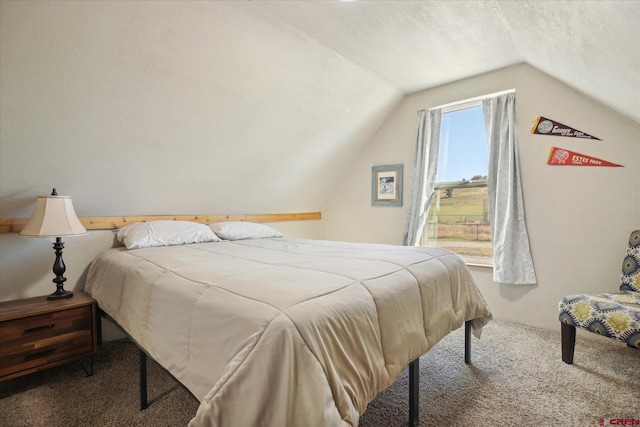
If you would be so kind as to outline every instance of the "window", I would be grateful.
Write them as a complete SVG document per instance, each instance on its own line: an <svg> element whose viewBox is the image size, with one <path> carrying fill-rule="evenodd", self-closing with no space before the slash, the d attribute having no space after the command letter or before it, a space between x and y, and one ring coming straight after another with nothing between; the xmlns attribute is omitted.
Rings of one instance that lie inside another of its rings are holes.
<svg viewBox="0 0 640 427"><path fill-rule="evenodd" d="M467 103L462 107L443 109L441 125L437 174L433 198L429 209L423 244L450 250L458 254L469 264L492 265L492 252L487 183L489 154L483 110L480 100L471 104Z"/></svg>
<svg viewBox="0 0 640 427"><path fill-rule="evenodd" d="M515 112L515 90L507 90L460 103L435 108L419 110L411 182L402 239L403 244L408 246L421 245L449 247L462 254L469 264L493 266L493 280L498 283L521 284L533 284L537 282L529 245L520 179ZM489 209L483 209L479 214L477 208L486 204L468 194L486 185L489 199L486 203ZM491 162L484 161L480 168L487 171L486 175L473 167L473 161L481 157L480 149L490 153ZM469 228L477 230L475 234L467 232L456 235L444 234L445 224L449 228ZM459 119L459 114L448 114L467 109L474 119ZM463 173L453 177L445 177L460 164L464 166ZM491 237L497 239L489 243L489 235L481 234L480 229L490 229ZM484 132L482 124L485 115L489 124ZM463 131L464 138L460 139L455 137L458 131ZM472 215L482 215L482 219L468 219ZM463 189L468 195L458 201ZM436 184L440 184L433 204ZM475 205L476 211L469 211L470 205ZM488 143L482 142L486 131ZM472 250L481 253L464 255ZM448 205L449 213L445 212L445 201ZM444 164L438 175L440 162ZM461 147L457 154L454 147ZM442 126L443 116L447 122ZM443 181L452 178L456 181ZM482 108L476 102L481 101Z"/></svg>

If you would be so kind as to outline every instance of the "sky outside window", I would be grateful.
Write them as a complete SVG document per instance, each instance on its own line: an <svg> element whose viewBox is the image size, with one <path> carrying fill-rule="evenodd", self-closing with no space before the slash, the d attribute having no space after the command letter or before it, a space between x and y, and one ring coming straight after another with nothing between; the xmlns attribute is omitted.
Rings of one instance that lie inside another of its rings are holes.
<svg viewBox="0 0 640 427"><path fill-rule="evenodd" d="M442 114L438 167L436 182L460 181L464 179L469 180L476 175L487 176L489 159L483 110L482 105Z"/></svg>

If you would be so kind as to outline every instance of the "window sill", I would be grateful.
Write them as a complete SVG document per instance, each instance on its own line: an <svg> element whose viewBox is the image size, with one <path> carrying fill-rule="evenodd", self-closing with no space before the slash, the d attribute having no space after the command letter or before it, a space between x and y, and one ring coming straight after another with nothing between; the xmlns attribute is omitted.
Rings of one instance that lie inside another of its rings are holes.
<svg viewBox="0 0 640 427"><path fill-rule="evenodd" d="M493 269L493 265L487 264L483 264L471 262L466 262L465 260L465 264L469 267L476 267L480 268Z"/></svg>

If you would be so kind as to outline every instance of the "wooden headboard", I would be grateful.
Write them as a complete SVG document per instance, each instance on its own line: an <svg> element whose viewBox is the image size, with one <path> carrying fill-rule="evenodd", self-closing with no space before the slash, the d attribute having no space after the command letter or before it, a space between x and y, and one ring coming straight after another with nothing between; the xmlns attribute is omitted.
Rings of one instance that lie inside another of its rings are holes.
<svg viewBox="0 0 640 427"><path fill-rule="evenodd" d="M138 216L102 217L79 217L80 221L87 230L103 230L116 229L132 223L159 220L174 220L191 221L206 224L225 221L242 221L263 223L268 222L295 221L306 220L317 220L321 219L321 212L307 212L305 213L256 214L227 214L205 215L172 215ZM29 218L0 218L0 233L15 233L20 232L29 220Z"/></svg>

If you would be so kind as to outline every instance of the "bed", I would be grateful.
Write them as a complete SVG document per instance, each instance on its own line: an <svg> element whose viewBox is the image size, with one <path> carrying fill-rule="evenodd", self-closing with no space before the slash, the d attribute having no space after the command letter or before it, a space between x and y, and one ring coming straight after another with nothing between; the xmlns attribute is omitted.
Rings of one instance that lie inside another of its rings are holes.
<svg viewBox="0 0 640 427"><path fill-rule="evenodd" d="M468 322L477 337L492 315L462 259L451 253L440 249L299 239L279 236L251 238L137 248L115 247L100 254L89 267L85 288L106 315L115 321L138 345L189 390L201 403L189 426L357 426L361 415L377 394L393 383L410 362L416 360L447 334Z"/></svg>

